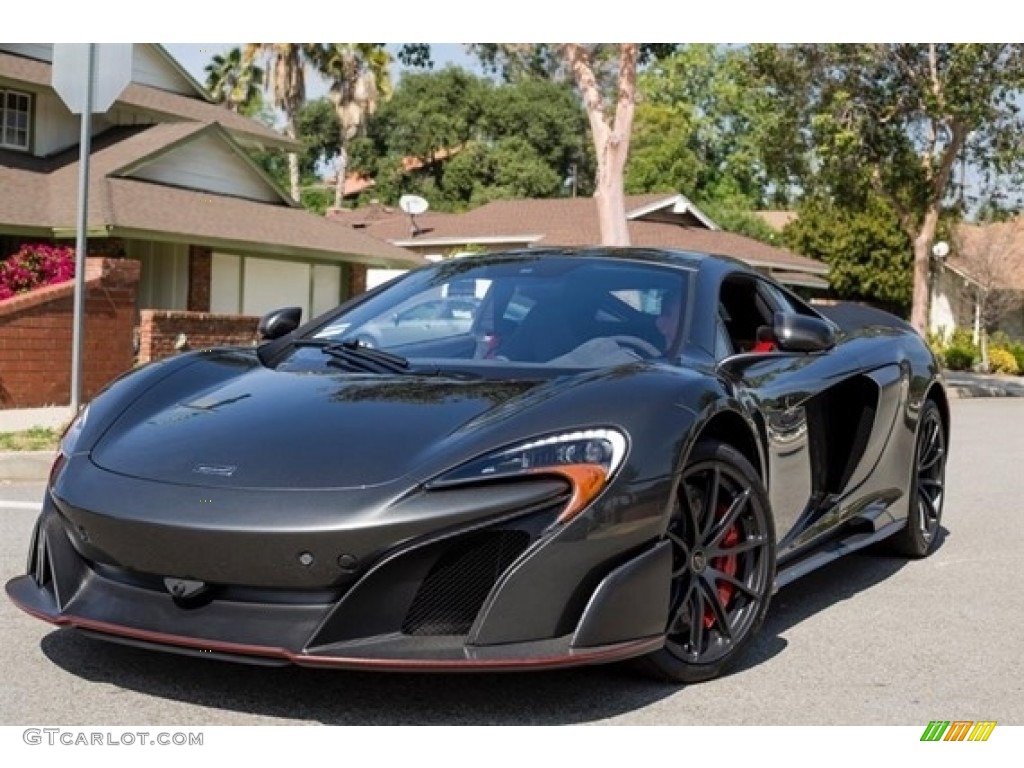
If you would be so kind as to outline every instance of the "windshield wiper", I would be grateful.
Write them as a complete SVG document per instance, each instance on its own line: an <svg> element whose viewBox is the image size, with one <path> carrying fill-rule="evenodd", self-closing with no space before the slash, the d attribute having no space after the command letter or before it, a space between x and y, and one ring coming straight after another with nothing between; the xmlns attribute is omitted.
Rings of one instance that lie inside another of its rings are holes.
<svg viewBox="0 0 1024 768"><path fill-rule="evenodd" d="M448 369L438 366L412 368L409 360L399 355L370 347L353 340L339 341L313 338L295 340L291 345L295 347L318 348L322 353L333 357L329 364L354 371L380 373L393 373L443 377L466 380L476 380L482 378L479 373Z"/></svg>
<svg viewBox="0 0 1024 768"><path fill-rule="evenodd" d="M403 374L410 373L410 364L407 359L395 354L365 346L356 340L328 343L321 347L321 352L334 358L331 362L356 370L378 373L396 373Z"/></svg>

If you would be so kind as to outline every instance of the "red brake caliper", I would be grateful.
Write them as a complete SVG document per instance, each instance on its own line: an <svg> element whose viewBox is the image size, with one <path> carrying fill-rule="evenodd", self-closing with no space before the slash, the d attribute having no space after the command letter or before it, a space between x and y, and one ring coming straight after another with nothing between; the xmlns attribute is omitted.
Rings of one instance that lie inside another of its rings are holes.
<svg viewBox="0 0 1024 768"><path fill-rule="evenodd" d="M735 577L738 569L738 555L725 555L710 559L710 566L729 576ZM720 546L724 548L732 547L739 543L741 536L738 524L733 524L728 530L720 542ZM717 587L718 596L722 605L728 608L729 603L735 592L735 586L729 583L720 583ZM706 607L703 619L706 628L710 629L715 624L715 616L710 607ZM723 504L718 511L718 518L723 517L727 509Z"/></svg>

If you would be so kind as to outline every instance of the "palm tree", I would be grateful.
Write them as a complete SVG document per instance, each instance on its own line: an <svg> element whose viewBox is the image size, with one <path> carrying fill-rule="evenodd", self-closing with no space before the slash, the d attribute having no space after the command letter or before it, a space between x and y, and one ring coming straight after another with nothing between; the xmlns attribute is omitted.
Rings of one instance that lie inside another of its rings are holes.
<svg viewBox="0 0 1024 768"><path fill-rule="evenodd" d="M364 130L367 117L374 113L380 100L389 98L391 94L390 66L392 62L391 56L381 43L333 43L327 45L321 52L319 68L331 81L329 97L334 105L339 127L339 147L335 196L335 208L342 205L348 162L346 143Z"/></svg>
<svg viewBox="0 0 1024 768"><path fill-rule="evenodd" d="M267 61L266 68L271 76L265 86L271 93L274 106L283 111L286 117L286 135L294 140L298 139L298 114L306 99L305 76L305 65L318 63L323 57L323 44L307 43L245 43L243 50L243 61L250 63L261 56ZM293 199L299 200L300 179L298 154L291 151L288 155L290 188Z"/></svg>
<svg viewBox="0 0 1024 768"><path fill-rule="evenodd" d="M251 61L245 62L240 48L232 48L226 55L217 54L213 56L210 63L203 69L207 74L205 86L215 101L235 112L242 112L253 106L258 104L261 88L263 84L263 69Z"/></svg>

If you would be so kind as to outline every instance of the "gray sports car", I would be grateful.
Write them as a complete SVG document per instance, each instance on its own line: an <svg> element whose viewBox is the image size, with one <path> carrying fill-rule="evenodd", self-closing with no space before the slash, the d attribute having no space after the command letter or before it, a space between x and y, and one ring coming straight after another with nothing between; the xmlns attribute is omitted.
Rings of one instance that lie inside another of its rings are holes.
<svg viewBox="0 0 1024 768"><path fill-rule="evenodd" d="M950 425L947 399L936 361L922 339L900 319L873 310L843 305L821 313L767 277L731 260L693 253L604 248L578 251L530 250L447 261L418 270L299 327L298 310L282 310L264 317L261 346L195 351L143 367L113 383L83 411L64 436L29 549L27 572L6 584L10 599L36 618L128 644L239 661L371 669L500 669L553 667L631 659L652 674L682 682L713 678L738 658L761 626L776 588L826 563L884 538L909 557L927 556L938 543ZM452 293L457 285L482 297L464 328L366 347L353 332L406 307Z"/></svg>

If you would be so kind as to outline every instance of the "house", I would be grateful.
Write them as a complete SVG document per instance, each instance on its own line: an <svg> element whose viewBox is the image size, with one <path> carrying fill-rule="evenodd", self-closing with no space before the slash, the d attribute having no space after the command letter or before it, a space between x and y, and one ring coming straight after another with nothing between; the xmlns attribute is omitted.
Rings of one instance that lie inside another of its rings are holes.
<svg viewBox="0 0 1024 768"><path fill-rule="evenodd" d="M990 332L998 330L1018 339L1024 339L1024 217L1020 216L1011 221L982 224L962 224L957 226L948 248L938 247L934 252L929 327L932 332L947 337L957 328L969 328L977 344L982 327Z"/></svg>
<svg viewBox="0 0 1024 768"><path fill-rule="evenodd" d="M551 199L497 200L465 213L428 213L412 218L401 212L376 206L353 210L330 210L332 219L387 243L407 249L428 258L438 258L460 252L554 246L584 246L601 242L596 202L590 197ZM827 289L828 265L740 235L722 230L683 194L649 194L626 197L629 236L633 246L690 250L734 257L783 283L815 291ZM389 271L371 270L367 281L370 286L393 275Z"/></svg>
<svg viewBox="0 0 1024 768"><path fill-rule="evenodd" d="M322 312L362 288L359 265L408 267L423 263L415 254L357 230L344 230L300 208L250 159L249 149L293 148L296 144L274 130L213 103L200 85L159 45L134 44L131 81L108 112L94 116L88 208L89 252L126 257L141 262L138 308L257 315L281 305L301 306L305 317ZM0 258L15 251L24 240L75 241L79 123L51 87L53 44L0 44Z"/></svg>

